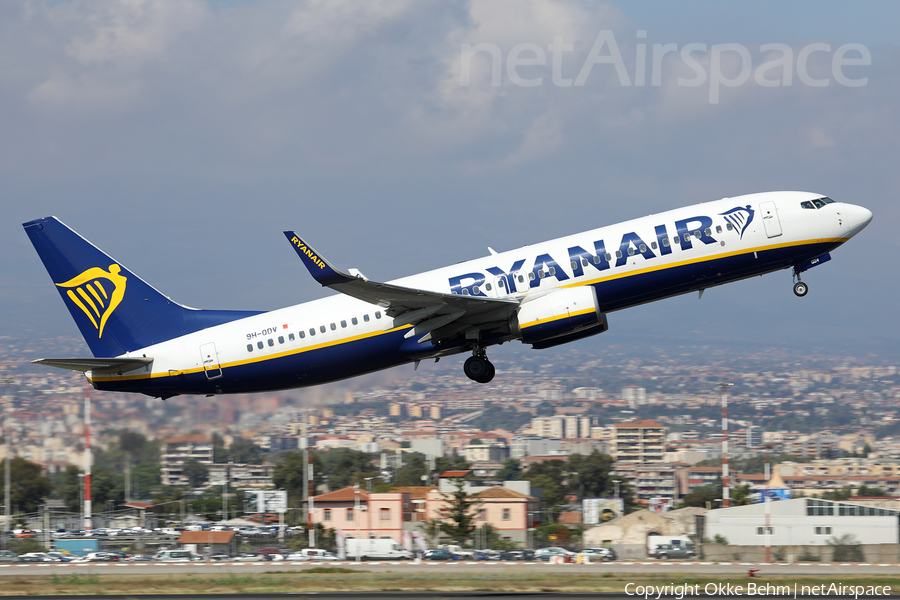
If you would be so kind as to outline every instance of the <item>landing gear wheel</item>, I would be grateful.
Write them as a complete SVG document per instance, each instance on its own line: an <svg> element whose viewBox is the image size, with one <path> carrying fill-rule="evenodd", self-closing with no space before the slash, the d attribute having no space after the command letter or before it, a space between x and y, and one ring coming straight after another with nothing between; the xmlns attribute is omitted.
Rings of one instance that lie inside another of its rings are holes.
<svg viewBox="0 0 900 600"><path fill-rule="evenodd" d="M793 289L794 294L799 297L803 297L808 294L809 289L807 284L801 281L799 281L794 284Z"/></svg>
<svg viewBox="0 0 900 600"><path fill-rule="evenodd" d="M479 383L487 383L493 379L495 372L494 367L487 358L480 356L472 356L465 361L464 366L464 372L467 377Z"/></svg>

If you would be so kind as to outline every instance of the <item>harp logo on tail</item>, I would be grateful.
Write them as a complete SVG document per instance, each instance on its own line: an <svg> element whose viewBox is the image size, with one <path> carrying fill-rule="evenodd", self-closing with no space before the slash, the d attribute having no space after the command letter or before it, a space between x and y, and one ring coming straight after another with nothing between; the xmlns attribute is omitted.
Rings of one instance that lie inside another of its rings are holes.
<svg viewBox="0 0 900 600"><path fill-rule="evenodd" d="M68 281L56 284L60 288L68 288L66 294L71 301L89 318L98 332L98 338L102 338L103 330L108 319L122 300L124 296L127 278L120 274L121 268L118 264L111 264L107 272L98 267L90 268Z"/></svg>
<svg viewBox="0 0 900 600"><path fill-rule="evenodd" d="M752 222L755 211L748 205L745 207L737 207L725 212L719 213L739 232L741 240L748 226Z"/></svg>

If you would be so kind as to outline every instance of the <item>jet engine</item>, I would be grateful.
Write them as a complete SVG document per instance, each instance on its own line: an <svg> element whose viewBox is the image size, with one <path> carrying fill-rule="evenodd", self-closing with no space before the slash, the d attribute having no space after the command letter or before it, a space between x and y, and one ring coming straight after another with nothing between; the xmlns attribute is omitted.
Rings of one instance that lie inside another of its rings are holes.
<svg viewBox="0 0 900 600"><path fill-rule="evenodd" d="M599 308L595 288L590 286L558 289L532 299L526 298L509 321L512 334L525 343L533 344L535 348L545 348L606 331L608 327L606 316Z"/></svg>

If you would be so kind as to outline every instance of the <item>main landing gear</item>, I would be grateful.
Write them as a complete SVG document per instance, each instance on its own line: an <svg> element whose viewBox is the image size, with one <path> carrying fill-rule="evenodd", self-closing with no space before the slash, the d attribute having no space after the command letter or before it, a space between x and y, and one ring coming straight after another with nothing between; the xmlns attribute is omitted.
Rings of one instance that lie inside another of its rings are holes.
<svg viewBox="0 0 900 600"><path fill-rule="evenodd" d="M489 361L483 348L476 348L471 357L466 360L464 364L464 372L467 377L479 383L487 383L491 381L495 374L495 366Z"/></svg>
<svg viewBox="0 0 900 600"><path fill-rule="evenodd" d="M793 291L795 295L799 297L803 297L807 295L809 289L808 285L800 280L800 272L797 265L793 270L793 277L795 281L793 287Z"/></svg>

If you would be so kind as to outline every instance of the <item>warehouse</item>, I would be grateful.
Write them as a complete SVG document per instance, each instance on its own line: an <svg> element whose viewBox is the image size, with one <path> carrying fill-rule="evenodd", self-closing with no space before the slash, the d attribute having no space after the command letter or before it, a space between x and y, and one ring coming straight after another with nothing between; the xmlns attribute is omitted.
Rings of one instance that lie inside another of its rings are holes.
<svg viewBox="0 0 900 600"><path fill-rule="evenodd" d="M852 535L858 544L897 544L900 540L900 523L898 511L845 502L822 500L811 498L794 499L768 502L769 546L826 546L830 540L839 539L846 535ZM706 515L704 538L713 539L718 535L725 539L729 545L744 546L766 546L766 504L749 505L710 510Z"/></svg>

